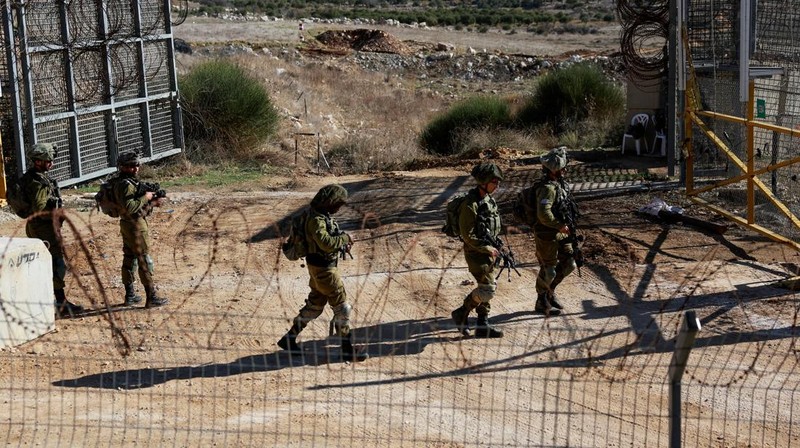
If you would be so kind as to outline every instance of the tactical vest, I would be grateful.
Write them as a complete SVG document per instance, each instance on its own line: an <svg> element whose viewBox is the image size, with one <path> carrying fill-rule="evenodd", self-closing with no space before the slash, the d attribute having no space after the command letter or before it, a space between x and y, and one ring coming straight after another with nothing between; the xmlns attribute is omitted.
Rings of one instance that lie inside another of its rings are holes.
<svg viewBox="0 0 800 448"><path fill-rule="evenodd" d="M495 200L491 195L487 195L483 199L479 200L478 204L475 233L476 237L480 238L484 235L488 235L495 239L500 234L501 228L500 214Z"/></svg>
<svg viewBox="0 0 800 448"><path fill-rule="evenodd" d="M542 188L555 189L555 198L554 202L551 206L551 210L556 220L560 221L562 224L566 223L565 217L559 213L564 209L565 202L567 199L568 192L564 190L558 181L552 180L544 177L535 183L536 203L537 209L540 204L541 199L539 193ZM540 220L537 212L536 221L533 227L534 232L539 236L545 238L554 238L558 230L543 224Z"/></svg>
<svg viewBox="0 0 800 448"><path fill-rule="evenodd" d="M21 180L21 185L26 193L30 192L32 184L37 184L46 190L48 198L45 207L43 211L51 211L62 207L62 199L60 195L60 190L57 184L57 181L51 178L44 173L38 172L32 169L24 174ZM43 220L50 220L51 216L42 216L34 219ZM33 201L33 197L29 197L28 200Z"/></svg>
<svg viewBox="0 0 800 448"><path fill-rule="evenodd" d="M306 224L306 239L308 243L308 253L306 256L307 263L319 267L329 267L338 265L338 251L327 252L323 252L316 243L312 235L309 234L308 227L309 223L313 221L317 215L324 217L326 228L327 233L333 236L341 234L338 224L331 216L317 212L312 209Z"/></svg>

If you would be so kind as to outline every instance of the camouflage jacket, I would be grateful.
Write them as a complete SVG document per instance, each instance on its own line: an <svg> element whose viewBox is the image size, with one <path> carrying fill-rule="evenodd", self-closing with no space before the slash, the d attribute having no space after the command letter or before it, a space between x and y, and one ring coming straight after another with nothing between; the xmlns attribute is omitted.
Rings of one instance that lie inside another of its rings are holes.
<svg viewBox="0 0 800 448"><path fill-rule="evenodd" d="M481 198L477 187L470 190L467 197L461 204L459 215L459 227L465 252L491 254L493 249L486 236L488 235L493 239L497 238L501 229L500 217L497 205L492 196L488 194Z"/></svg>
<svg viewBox="0 0 800 448"><path fill-rule="evenodd" d="M22 177L20 183L24 193L30 204L32 214L43 212L49 212L62 207L62 201L57 181L51 178L44 172L39 172L34 169L30 169ZM43 215L35 219L44 220L52 220L52 215Z"/></svg>

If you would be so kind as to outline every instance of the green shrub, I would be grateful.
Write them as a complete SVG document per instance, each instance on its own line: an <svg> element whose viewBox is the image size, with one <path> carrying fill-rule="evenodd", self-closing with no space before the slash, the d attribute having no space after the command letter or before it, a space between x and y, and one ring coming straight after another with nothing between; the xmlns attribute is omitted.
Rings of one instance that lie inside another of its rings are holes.
<svg viewBox="0 0 800 448"><path fill-rule="evenodd" d="M553 72L541 78L535 91L515 117L517 122L522 128L532 128L542 125L548 125L557 136L568 131L579 131L586 126L584 122L588 120L596 122L614 122L624 113L625 101L622 89L606 78L601 69L593 64L581 63Z"/></svg>
<svg viewBox="0 0 800 448"><path fill-rule="evenodd" d="M246 155L254 146L265 142L277 132L279 116L269 96L267 89L254 77L232 62L224 60L214 60L199 65L179 79L184 129L187 143L197 142L225 148L235 154Z"/></svg>
<svg viewBox="0 0 800 448"><path fill-rule="evenodd" d="M420 147L431 153L441 155L450 155L460 152L463 148L466 136L476 129L501 129L509 126L511 122L511 115L508 103L499 98L484 96L470 98L455 104L445 113L437 117L425 127L420 136Z"/></svg>

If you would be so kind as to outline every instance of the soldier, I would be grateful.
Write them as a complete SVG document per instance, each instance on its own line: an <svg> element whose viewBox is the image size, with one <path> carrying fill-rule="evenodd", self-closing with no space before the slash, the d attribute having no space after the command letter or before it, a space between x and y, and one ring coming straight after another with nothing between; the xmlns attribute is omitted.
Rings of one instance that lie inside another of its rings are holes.
<svg viewBox="0 0 800 448"><path fill-rule="evenodd" d="M28 237L42 239L47 245L52 259L53 283L56 311L58 317L72 316L84 312L83 307L72 303L66 299L64 288L65 284L64 279L67 267L63 256L61 230L63 219L62 200L57 182L48 175L48 171L52 168L57 149L55 144L40 144L35 145L29 150L28 155L33 164L23 176L20 181L20 185L25 196L30 201L31 215L26 224L26 233Z"/></svg>
<svg viewBox="0 0 800 448"><path fill-rule="evenodd" d="M491 308L490 301L494 297L497 285L494 274L499 248L490 244L486 236L495 242L501 229L500 217L496 203L491 195L498 187L499 183L503 178L500 168L493 163L481 162L470 171L479 185L469 191L467 198L461 202L459 214L459 224L460 236L463 242L464 254L469 271L477 281L477 286L465 298L462 306L452 312L451 317L461 332L468 334L467 323L470 312L475 309L478 316L475 337L482 338L499 338L503 336L503 332L490 326L488 318Z"/></svg>
<svg viewBox="0 0 800 448"><path fill-rule="evenodd" d="M535 311L547 316L560 314L563 308L555 293L555 289L577 266L574 257L574 247L569 237L570 233L577 231L568 225L569 202L571 198L568 187L563 178L564 170L567 164L566 147L558 147L541 157L543 172L542 178L534 184L536 211L536 219L533 225L535 237L536 256L540 266L535 288L537 293Z"/></svg>
<svg viewBox="0 0 800 448"><path fill-rule="evenodd" d="M115 201L121 206L120 215L120 230L123 241L123 261L121 271L122 282L125 288L125 305L132 305L141 302L141 297L135 294L134 282L137 271L146 294L145 308L149 308L162 306L168 304L168 299L158 296L154 280L154 264L149 252L149 226L146 218L154 208L162 205L162 198L154 198L156 193L152 191L144 191L137 176L140 168L140 160L137 154L133 152L127 152L119 155L118 160L118 176L112 180L114 184L113 189Z"/></svg>
<svg viewBox="0 0 800 448"><path fill-rule="evenodd" d="M309 322L321 315L326 304L330 305L334 313L334 328L341 340L342 355L345 360L358 361L366 359L365 355L355 352L350 324L351 306L347 301L346 291L338 270L339 255L343 249L348 253L353 242L349 235L341 231L333 217L347 201L348 194L345 188L335 183L321 188L311 201L308 219L306 220L305 233L308 244L307 267L310 276L309 285L311 289L304 305L294 319L292 327L277 343L281 348L293 354L303 353L296 341L297 335L306 327Z"/></svg>

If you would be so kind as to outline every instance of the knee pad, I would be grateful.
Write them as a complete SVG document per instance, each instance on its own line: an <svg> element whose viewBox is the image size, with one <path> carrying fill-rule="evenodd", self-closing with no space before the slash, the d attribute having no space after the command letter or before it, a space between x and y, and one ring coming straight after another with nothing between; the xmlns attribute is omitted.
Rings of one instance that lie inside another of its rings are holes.
<svg viewBox="0 0 800 448"><path fill-rule="evenodd" d="M152 257L148 254L144 254L144 259L146 263L146 267L148 271L151 275L154 271L154 263Z"/></svg>
<svg viewBox="0 0 800 448"><path fill-rule="evenodd" d="M568 257L565 261L563 265L563 274L561 274L565 277L577 269L577 265L574 258L572 257Z"/></svg>
<svg viewBox="0 0 800 448"><path fill-rule="evenodd" d="M476 287L472 295L474 299L477 299L481 303L489 302L495 294L496 286L495 282L490 284L479 284L477 288Z"/></svg>
<svg viewBox="0 0 800 448"><path fill-rule="evenodd" d="M352 311L352 306L348 303L345 302L333 308L334 314L333 323L335 329L339 336L347 336L350 332L350 318Z"/></svg>

